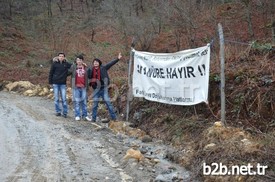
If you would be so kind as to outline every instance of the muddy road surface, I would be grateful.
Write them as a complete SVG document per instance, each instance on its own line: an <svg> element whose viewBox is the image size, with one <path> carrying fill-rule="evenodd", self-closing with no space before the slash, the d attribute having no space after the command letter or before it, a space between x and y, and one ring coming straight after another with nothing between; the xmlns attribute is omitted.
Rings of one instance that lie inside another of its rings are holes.
<svg viewBox="0 0 275 182"><path fill-rule="evenodd" d="M86 121L75 122L71 107L68 118L58 117L54 115L54 105L52 100L40 97L26 97L18 94L0 91L0 181L3 182L40 182L47 181L51 182L64 181L107 181L118 182L122 181L126 182L131 181L145 182L154 181L188 181L189 173L175 164L168 162L165 158L167 148L156 142L144 143L136 139L114 133L108 128L107 124L99 123L100 128ZM154 160L137 162L135 159L123 160L127 150L134 145L147 149L144 154L149 153Z"/></svg>

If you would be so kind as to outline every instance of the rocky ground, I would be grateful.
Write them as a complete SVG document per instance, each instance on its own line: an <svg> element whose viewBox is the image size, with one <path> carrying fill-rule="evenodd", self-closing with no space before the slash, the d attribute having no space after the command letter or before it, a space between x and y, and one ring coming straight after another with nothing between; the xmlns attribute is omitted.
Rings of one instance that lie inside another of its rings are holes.
<svg viewBox="0 0 275 182"><path fill-rule="evenodd" d="M190 173L179 166L168 161L166 157L172 153L173 149L169 146L163 145L161 141L142 142L140 138L126 135L119 132L115 132L107 124L99 123L92 124L86 121L75 122L71 108L68 118L58 117L54 115L54 108L53 101L44 97L27 97L14 92L0 91L0 97L1 98L0 107L0 181L31 181L35 182L48 181L145 181L189 181Z"/></svg>

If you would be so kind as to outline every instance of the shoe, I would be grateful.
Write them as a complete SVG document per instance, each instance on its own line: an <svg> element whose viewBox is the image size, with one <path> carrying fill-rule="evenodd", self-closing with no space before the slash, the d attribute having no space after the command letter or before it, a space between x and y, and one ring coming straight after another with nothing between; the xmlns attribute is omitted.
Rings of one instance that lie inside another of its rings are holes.
<svg viewBox="0 0 275 182"><path fill-rule="evenodd" d="M56 116L61 116L61 113L56 113Z"/></svg>
<svg viewBox="0 0 275 182"><path fill-rule="evenodd" d="M75 117L76 122L77 121L80 121L80 117L76 116L78 117Z"/></svg>
<svg viewBox="0 0 275 182"><path fill-rule="evenodd" d="M86 121L92 121L92 119L87 116L85 118Z"/></svg>
<svg viewBox="0 0 275 182"><path fill-rule="evenodd" d="M66 118L67 118L67 114L63 114L63 117Z"/></svg>
<svg viewBox="0 0 275 182"><path fill-rule="evenodd" d="M102 119L101 122L104 123L109 123L110 120L106 118L104 119Z"/></svg>

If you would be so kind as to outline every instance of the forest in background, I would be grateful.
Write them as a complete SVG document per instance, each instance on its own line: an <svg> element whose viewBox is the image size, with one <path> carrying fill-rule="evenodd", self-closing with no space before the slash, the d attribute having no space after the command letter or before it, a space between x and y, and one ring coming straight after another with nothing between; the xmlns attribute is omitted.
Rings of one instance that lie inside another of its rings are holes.
<svg viewBox="0 0 275 182"><path fill-rule="evenodd" d="M76 55L81 53L85 55L85 60L89 65L93 58L100 57L105 63L115 57L119 51L124 54L124 60L114 67L110 73L114 84L118 86L120 94L120 99L115 105L120 108L122 114L125 110L125 100L128 88L127 79L128 61L133 39L135 43L134 48L141 51L158 52L171 52L203 46L208 43L212 42L211 51L211 66L209 92L209 105L201 104L191 107L173 106L149 102L145 100L141 101L134 99L131 103L131 120L151 135L177 145L182 148L190 138L194 138L193 142L200 138L200 134L215 121L220 120L220 77L218 23L223 26L225 41L226 81L226 117L228 125L244 129L267 145L261 150L266 152L257 155L257 159L264 161L273 159L271 176L274 175L274 157L275 119L275 33L274 29L275 5L274 0L164 0L54 0L0 0L0 72L1 76L0 82L7 81L28 80L35 84L47 85L50 61L59 51L64 51L68 60L73 61ZM252 156L242 157L241 163L247 160ZM215 150L215 154L222 154L221 150Z"/></svg>
<svg viewBox="0 0 275 182"><path fill-rule="evenodd" d="M163 52L172 52L204 45L214 39L218 44L217 29L217 24L221 23L224 29L225 39L233 41L258 44L269 47L274 41L274 1L264 0L227 0L211 0L207 1L199 0L190 0L186 1L174 0L151 0L147 1L141 0L131 0L127 1L119 0L38 0L34 1L26 0L1 0L1 13L2 31L10 27L14 27L20 31L26 39L30 39L42 45L49 57L61 50L68 52L84 52L91 56L100 56L105 53L95 50L95 47L111 48L114 47L124 48L125 51L129 51L132 36L136 39L136 49L144 51ZM108 33L112 35L107 38L103 36Z"/></svg>

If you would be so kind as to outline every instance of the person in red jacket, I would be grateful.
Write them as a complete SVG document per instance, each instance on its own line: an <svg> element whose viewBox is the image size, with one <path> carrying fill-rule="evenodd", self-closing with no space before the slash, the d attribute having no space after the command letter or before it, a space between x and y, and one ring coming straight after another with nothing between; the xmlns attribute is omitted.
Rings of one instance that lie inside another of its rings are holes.
<svg viewBox="0 0 275 182"><path fill-rule="evenodd" d="M96 121L98 105L98 104L101 97L105 102L107 107L110 114L111 119L115 121L117 118L115 111L110 99L108 92L108 86L110 82L110 79L107 71L114 65L122 58L121 53L119 53L117 58L104 65L103 66L101 60L97 58L93 60L93 65L91 66L93 67L88 70L88 77L91 81L90 84L94 90L92 98L93 98L92 115L92 121L94 122Z"/></svg>
<svg viewBox="0 0 275 182"><path fill-rule="evenodd" d="M75 120L78 121L82 118L83 119L87 121L91 121L91 118L88 116L87 111L87 92L89 87L88 82L88 76L87 72L88 70L87 65L83 62L84 58L82 55L78 55L76 59L75 64L73 64L70 70L72 74L71 79L71 84L73 92L74 109L75 115Z"/></svg>

